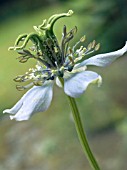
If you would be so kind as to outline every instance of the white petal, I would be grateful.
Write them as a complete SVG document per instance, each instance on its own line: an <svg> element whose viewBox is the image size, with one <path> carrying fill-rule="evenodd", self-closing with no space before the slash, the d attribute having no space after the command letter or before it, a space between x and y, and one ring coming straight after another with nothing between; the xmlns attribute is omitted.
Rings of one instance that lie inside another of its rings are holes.
<svg viewBox="0 0 127 170"><path fill-rule="evenodd" d="M28 120L33 114L38 112L42 112L48 109L49 106L51 102L53 94L53 88L52 90L53 83L46 83L42 86L35 86L28 91L12 109L6 109L4 112L16 114L14 116L10 116L11 119L16 119L17 121Z"/></svg>
<svg viewBox="0 0 127 170"><path fill-rule="evenodd" d="M11 109L7 109L3 111L3 113L16 114L21 107L23 103L22 100L23 102L23 96Z"/></svg>
<svg viewBox="0 0 127 170"><path fill-rule="evenodd" d="M62 85L58 77L56 79L56 83L58 87L62 88Z"/></svg>
<svg viewBox="0 0 127 170"><path fill-rule="evenodd" d="M82 72L73 74L70 73L70 74L71 75L66 78L64 78L64 90L66 94L70 96L75 98L78 97L85 92L86 89L90 83L99 83L99 85L101 80L102 80L100 75L99 75L96 73L92 71L86 71Z"/></svg>
<svg viewBox="0 0 127 170"><path fill-rule="evenodd" d="M99 54L94 56L90 58L85 60L79 64L78 63L77 68L83 66L90 65L94 65L102 67L104 67L108 65L109 65L119 57L123 55L123 54L127 52L127 41L125 45L125 46L119 50L112 52L103 54Z"/></svg>

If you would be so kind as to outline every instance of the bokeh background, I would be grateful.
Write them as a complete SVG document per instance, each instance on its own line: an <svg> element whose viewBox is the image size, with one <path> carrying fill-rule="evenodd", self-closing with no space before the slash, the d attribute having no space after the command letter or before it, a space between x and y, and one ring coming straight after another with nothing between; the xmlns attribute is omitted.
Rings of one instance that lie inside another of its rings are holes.
<svg viewBox="0 0 127 170"><path fill-rule="evenodd" d="M81 36L85 34L87 39L84 45L86 45L94 39L102 44L99 52L107 52L121 48L127 39L127 0L51 0L38 0L34 1L30 0L5 0L0 2L0 170L74 170L90 170L89 165L84 155L78 140L71 114L66 98L62 90L57 87L54 88L54 97L51 106L48 111L34 115L29 121L19 122L9 120L8 115L3 115L2 112L5 108L9 108L13 106L24 93L16 90L13 78L17 75L23 74L31 67L35 64L32 60L23 65L16 60L17 53L12 51L7 51L8 47L13 45L16 38L20 34L33 31L33 25L40 25L43 19L50 17L52 14L57 13L66 12L70 9L74 10L75 14L70 18L65 18L58 21L55 26L55 32L60 40L63 24L67 25L68 29L78 26L78 32L72 44L74 44ZM99 88L93 85L90 86L84 95L77 99L77 101L81 114L82 119L91 147L97 158L99 163L103 170L127 170L127 54L126 54L108 67L102 68L91 67L91 69L102 75L103 79L103 85Z"/></svg>

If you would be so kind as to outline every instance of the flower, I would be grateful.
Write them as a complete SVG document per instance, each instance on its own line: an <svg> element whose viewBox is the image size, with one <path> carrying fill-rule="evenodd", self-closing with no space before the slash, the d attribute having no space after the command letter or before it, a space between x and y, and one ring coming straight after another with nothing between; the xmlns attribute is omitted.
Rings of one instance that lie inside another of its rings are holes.
<svg viewBox="0 0 127 170"><path fill-rule="evenodd" d="M119 57L123 55L127 50L127 41L124 47L116 51L108 53L103 54L99 54L92 57L86 59L87 55L99 49L100 44L96 44L95 40L86 47L81 46L80 48L76 49L77 45L85 41L85 35L72 48L69 46L69 42L73 39L74 35L77 31L77 26L68 32L66 26L63 27L62 37L60 45L53 31L54 24L59 18L64 17L69 17L74 13L70 9L68 13L57 14L50 17L47 22L45 19L42 24L38 26L34 26L36 33L24 34L19 36L16 41L14 47L8 48L11 50L15 50L22 56L18 57L20 63L25 63L28 59L32 58L37 60L36 68L28 69L30 70L23 75L20 75L15 78L14 81L22 83L27 82L31 82L27 85L23 86L18 85L16 86L18 90L23 90L33 86L30 90L29 89L18 102L11 109L7 109L2 112L5 113L9 113L11 119L16 119L17 121L28 120L34 113L46 111L50 105L52 100L53 92L53 86L55 81L58 86L64 88L64 92L69 96L74 98L78 97L85 92L90 83L96 83L100 85L102 80L101 76L95 72L87 70L87 66L92 65L103 67L111 64L115 60ZM28 48L28 42L32 40L33 46ZM18 46L21 40L24 43L20 46Z"/></svg>

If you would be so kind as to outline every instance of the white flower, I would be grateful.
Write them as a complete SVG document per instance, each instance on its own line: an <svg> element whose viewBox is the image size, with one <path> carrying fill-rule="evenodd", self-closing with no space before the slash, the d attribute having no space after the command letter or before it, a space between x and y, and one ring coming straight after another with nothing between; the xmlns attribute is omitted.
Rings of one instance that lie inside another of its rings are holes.
<svg viewBox="0 0 127 170"><path fill-rule="evenodd" d="M55 35L54 35L52 26L53 26L55 21L61 17L65 16L69 16L72 14L72 10L67 13L60 14L56 15L53 15L48 21L44 20L43 24L39 26L34 29L39 33L31 33L27 35L26 34L19 36L17 40L13 49L19 51L17 52L23 56L19 56L19 61L23 63L27 61L30 57L38 60L38 64L35 69L31 69L24 75L17 76L14 80L17 82L23 82L32 81L31 83L25 86L17 86L17 90L23 90L32 86L34 86L26 92L21 99L17 102L15 106L10 109L3 110L3 113L7 113L11 114L10 119L16 119L17 121L28 120L34 113L46 111L50 105L52 100L53 92L53 84L56 79L56 83L59 87L63 87L59 79L60 77L64 82L64 92L69 96L74 98L78 97L85 92L90 83L96 83L100 85L102 80L101 76L95 72L87 70L87 65L93 65L97 66L104 67L111 64L115 60L119 57L123 55L127 52L127 41L124 47L119 50L112 52L103 54L99 54L87 59L83 59L90 53L95 51L99 48L99 44L96 45L95 40L89 44L87 48L82 47L81 45L80 49L75 49L78 44L84 42L84 37L80 39L80 40L73 48L69 47L69 41L73 38L75 33L78 29L76 27L67 33L66 30L66 26L64 26L63 31L61 44L59 45ZM33 53L25 49L28 42L31 38L34 42L34 47L32 47ZM19 41L24 41L24 45L17 47Z"/></svg>
<svg viewBox="0 0 127 170"><path fill-rule="evenodd" d="M28 120L34 113L46 111L50 105L52 99L53 91L53 81L49 81L45 82L42 86L35 86L30 89L16 104L13 108L4 110L3 113L15 114L10 116L11 119L16 119L17 121ZM75 97L79 97L80 95L84 93L89 84L94 83L100 83L101 79L101 76L96 73L92 71L83 71L75 73L72 73L67 71L65 74L64 79L64 92L68 95L75 98ZM117 58L123 55L127 50L127 42L126 45L121 49L120 50L109 53L96 55L86 60L75 66L77 68L82 67L88 65L95 65L103 67L110 64ZM57 83L60 87L60 81L59 83L57 78Z"/></svg>

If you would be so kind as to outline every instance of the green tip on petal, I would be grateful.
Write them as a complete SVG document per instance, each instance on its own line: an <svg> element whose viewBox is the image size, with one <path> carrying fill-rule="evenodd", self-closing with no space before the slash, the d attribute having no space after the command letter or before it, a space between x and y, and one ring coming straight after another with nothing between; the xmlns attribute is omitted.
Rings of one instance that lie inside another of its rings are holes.
<svg viewBox="0 0 127 170"><path fill-rule="evenodd" d="M98 79L96 79L91 83L93 84L97 84L99 88L102 84L102 77L100 75L96 78Z"/></svg>

